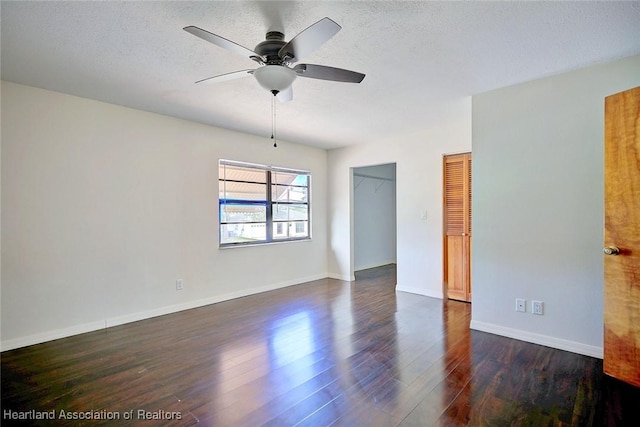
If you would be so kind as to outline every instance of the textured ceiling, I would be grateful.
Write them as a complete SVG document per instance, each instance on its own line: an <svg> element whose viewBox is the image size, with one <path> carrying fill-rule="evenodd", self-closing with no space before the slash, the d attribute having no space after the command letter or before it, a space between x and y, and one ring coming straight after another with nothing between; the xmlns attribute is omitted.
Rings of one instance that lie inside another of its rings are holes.
<svg viewBox="0 0 640 427"><path fill-rule="evenodd" d="M277 105L278 138L325 148L372 142L384 136L413 134L440 122L449 107L469 95L640 53L640 2L341 2L164 2L15 2L1 1L1 77L5 80L268 137L271 129L271 97L252 77L215 84L193 84L198 80L215 75L258 66L253 61L203 41L181 29L192 24L253 49L270 28L284 31L286 40L327 15L343 27L337 35L301 62L326 65L364 72L367 76L360 85L299 78L293 83L294 101Z"/></svg>

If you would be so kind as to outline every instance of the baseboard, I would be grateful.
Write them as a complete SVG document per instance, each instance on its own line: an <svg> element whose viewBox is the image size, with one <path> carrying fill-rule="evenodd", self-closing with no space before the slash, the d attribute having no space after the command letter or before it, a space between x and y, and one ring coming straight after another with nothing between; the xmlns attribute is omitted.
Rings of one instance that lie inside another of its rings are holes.
<svg viewBox="0 0 640 427"><path fill-rule="evenodd" d="M109 319L106 320L106 327L110 327L147 319L177 312L200 307L247 296L305 283L312 281L327 278L327 273L320 275L316 275L270 285L219 295L212 297L191 301L185 303L162 307L157 309Z"/></svg>
<svg viewBox="0 0 640 427"><path fill-rule="evenodd" d="M489 333L541 345L583 355L601 359L603 358L603 348L554 337L506 327L474 320L469 324L471 329Z"/></svg>
<svg viewBox="0 0 640 427"><path fill-rule="evenodd" d="M80 334L90 332L160 316L230 300L273 290L279 289L329 277L326 273L283 282L276 284L244 290L178 304L161 307L155 309L106 319L54 330L13 339L1 341L0 348L2 352Z"/></svg>
<svg viewBox="0 0 640 427"><path fill-rule="evenodd" d="M30 335L9 340L4 340L0 342L0 351L6 351L50 341L71 336L103 329L106 327L106 321L96 321L78 325Z"/></svg>
<svg viewBox="0 0 640 427"><path fill-rule="evenodd" d="M439 299L443 299L443 295L441 293L439 294L435 294L427 292L426 293L424 289L419 288L403 286L398 284L396 287L396 291L405 292L420 295Z"/></svg>
<svg viewBox="0 0 640 427"><path fill-rule="evenodd" d="M355 271L359 271L364 270L391 265L396 265L396 261L395 260L391 260L389 261L371 264L369 264L361 266L357 266L355 267Z"/></svg>
<svg viewBox="0 0 640 427"><path fill-rule="evenodd" d="M355 275L351 276L338 274L336 273L329 273L327 277L338 280L345 281L355 281Z"/></svg>

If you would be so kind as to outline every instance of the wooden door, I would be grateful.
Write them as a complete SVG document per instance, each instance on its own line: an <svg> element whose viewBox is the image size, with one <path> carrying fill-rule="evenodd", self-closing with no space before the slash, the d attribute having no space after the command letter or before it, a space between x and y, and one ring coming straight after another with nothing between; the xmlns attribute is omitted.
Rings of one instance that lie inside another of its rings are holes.
<svg viewBox="0 0 640 427"><path fill-rule="evenodd" d="M465 301L471 301L471 269L470 265L471 247L471 153L466 153L457 155L445 156L443 165L444 175L444 246L444 282L445 292L448 298Z"/></svg>
<svg viewBox="0 0 640 427"><path fill-rule="evenodd" d="M605 101L605 258L604 266L605 278L604 307L604 373L640 387L640 86L627 91L607 97Z"/></svg>

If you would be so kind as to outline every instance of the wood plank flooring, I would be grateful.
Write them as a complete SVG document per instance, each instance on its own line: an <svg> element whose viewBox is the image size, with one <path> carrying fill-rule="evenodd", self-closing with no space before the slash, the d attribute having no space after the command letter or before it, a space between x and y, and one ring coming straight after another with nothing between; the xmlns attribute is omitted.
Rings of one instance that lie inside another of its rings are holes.
<svg viewBox="0 0 640 427"><path fill-rule="evenodd" d="M470 305L395 291L395 266L388 266L358 272L354 283L326 279L2 353L2 425L11 417L28 416L21 425L112 425L301 426L605 426L640 425L640 390L604 376L600 360L476 331L469 331ZM33 419L53 414L54 420ZM103 419L62 419L67 417Z"/></svg>

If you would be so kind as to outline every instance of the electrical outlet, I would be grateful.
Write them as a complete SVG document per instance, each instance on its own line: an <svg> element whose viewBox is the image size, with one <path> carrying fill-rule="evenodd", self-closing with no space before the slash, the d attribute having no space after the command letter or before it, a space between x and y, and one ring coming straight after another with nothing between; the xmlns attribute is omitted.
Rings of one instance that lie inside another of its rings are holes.
<svg viewBox="0 0 640 427"><path fill-rule="evenodd" d="M526 312L526 300L524 299L516 299L516 311L519 312Z"/></svg>
<svg viewBox="0 0 640 427"><path fill-rule="evenodd" d="M538 315L543 315L543 309L544 303L541 301L534 301L536 300L532 301L532 313Z"/></svg>
<svg viewBox="0 0 640 427"><path fill-rule="evenodd" d="M183 279L177 279L176 282L176 290L183 290L184 288L184 283Z"/></svg>

